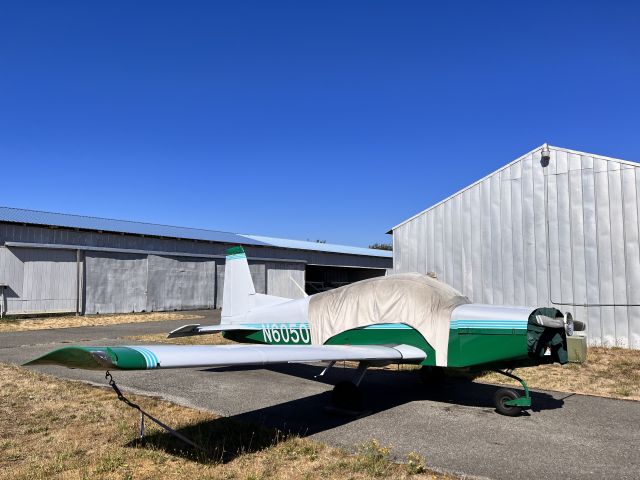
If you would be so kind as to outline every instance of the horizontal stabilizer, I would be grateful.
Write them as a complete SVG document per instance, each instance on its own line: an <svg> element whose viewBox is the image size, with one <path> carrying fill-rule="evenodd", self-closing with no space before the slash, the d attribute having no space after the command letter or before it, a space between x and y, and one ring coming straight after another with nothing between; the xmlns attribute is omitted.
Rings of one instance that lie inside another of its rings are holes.
<svg viewBox="0 0 640 480"><path fill-rule="evenodd" d="M260 327L243 325L244 324L224 324L200 327L200 324L188 324L171 331L166 338L171 338L191 336L207 334L212 334L227 331L238 331L242 330L247 331L256 331L261 329Z"/></svg>
<svg viewBox="0 0 640 480"><path fill-rule="evenodd" d="M408 345L389 346L371 345L366 346L328 345L228 345L219 346L197 345L137 345L135 346L100 347L67 347L54 351L26 364L31 365L51 364L66 366L71 368L94 369L140 370L160 368L189 368L237 365L261 365L281 363L339 361L418 362L422 361L426 356L422 350Z"/></svg>

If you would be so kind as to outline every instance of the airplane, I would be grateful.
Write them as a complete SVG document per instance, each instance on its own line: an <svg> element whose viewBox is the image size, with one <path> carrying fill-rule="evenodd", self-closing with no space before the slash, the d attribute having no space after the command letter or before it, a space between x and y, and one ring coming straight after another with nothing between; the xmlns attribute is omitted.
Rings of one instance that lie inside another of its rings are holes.
<svg viewBox="0 0 640 480"><path fill-rule="evenodd" d="M425 384L437 387L446 372L460 370L476 373L492 370L522 383L524 396L509 388L499 388L494 397L496 412L514 417L531 406L531 397L526 382L512 373L515 368L567 362L567 337L584 328L584 324L555 308L497 306L473 303L455 289L429 276L416 273L391 275L369 279L299 299L293 299L256 293L244 248L237 246L227 250L221 321L219 325L189 324L170 332L169 338L218 333L238 343L233 345L142 345L120 346L72 346L55 350L24 365L52 364L84 369L133 370L297 363L327 362L326 368L317 376L323 376L339 361L359 362L353 380L338 382L332 392L333 408L353 412L362 411L364 403L360 385L369 367L403 364L414 364Z"/></svg>

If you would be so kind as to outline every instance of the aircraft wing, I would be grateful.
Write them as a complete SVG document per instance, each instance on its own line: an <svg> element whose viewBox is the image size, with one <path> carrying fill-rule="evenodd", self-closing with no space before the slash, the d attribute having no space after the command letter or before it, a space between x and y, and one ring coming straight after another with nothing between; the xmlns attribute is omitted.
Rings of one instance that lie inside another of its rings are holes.
<svg viewBox="0 0 640 480"><path fill-rule="evenodd" d="M30 365L52 364L75 368L99 370L109 369L118 370L141 370L163 368L188 368L239 365L261 365L281 363L339 361L377 361L382 363L402 361L407 362L419 362L426 357L425 352L418 348L407 345L384 346L380 345L357 346L343 345L230 345L217 346L196 345L137 345L108 347L92 346L73 346L56 350L25 364Z"/></svg>

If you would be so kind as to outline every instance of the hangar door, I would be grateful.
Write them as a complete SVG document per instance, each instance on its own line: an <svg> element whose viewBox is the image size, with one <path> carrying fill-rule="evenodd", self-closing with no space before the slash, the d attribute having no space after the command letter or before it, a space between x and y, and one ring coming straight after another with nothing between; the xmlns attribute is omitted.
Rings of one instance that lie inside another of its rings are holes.
<svg viewBox="0 0 640 480"><path fill-rule="evenodd" d="M213 308L215 299L215 260L205 259L154 255L87 251L85 258L85 313L118 313L150 311L185 310L203 308Z"/></svg>
<svg viewBox="0 0 640 480"><path fill-rule="evenodd" d="M136 254L87 251L85 255L85 314L139 312L146 310L147 269L147 256L143 254Z"/></svg>
<svg viewBox="0 0 640 480"><path fill-rule="evenodd" d="M148 255L148 274L147 311L156 311L200 309L209 309L214 307L215 297L215 279L216 265L215 260L180 257L172 257L153 255Z"/></svg>
<svg viewBox="0 0 640 480"><path fill-rule="evenodd" d="M4 310L6 314L23 314L75 312L77 303L77 260L75 251L67 250L16 247L1 247L0 252L0 283L6 284Z"/></svg>

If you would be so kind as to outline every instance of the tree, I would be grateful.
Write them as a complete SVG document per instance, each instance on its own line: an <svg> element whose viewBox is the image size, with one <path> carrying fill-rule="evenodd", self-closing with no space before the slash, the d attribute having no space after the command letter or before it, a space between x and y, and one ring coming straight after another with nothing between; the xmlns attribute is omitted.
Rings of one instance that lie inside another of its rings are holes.
<svg viewBox="0 0 640 480"><path fill-rule="evenodd" d="M380 243L375 243L371 245L369 245L369 248L374 249L384 250L391 251L393 250L392 244Z"/></svg>

